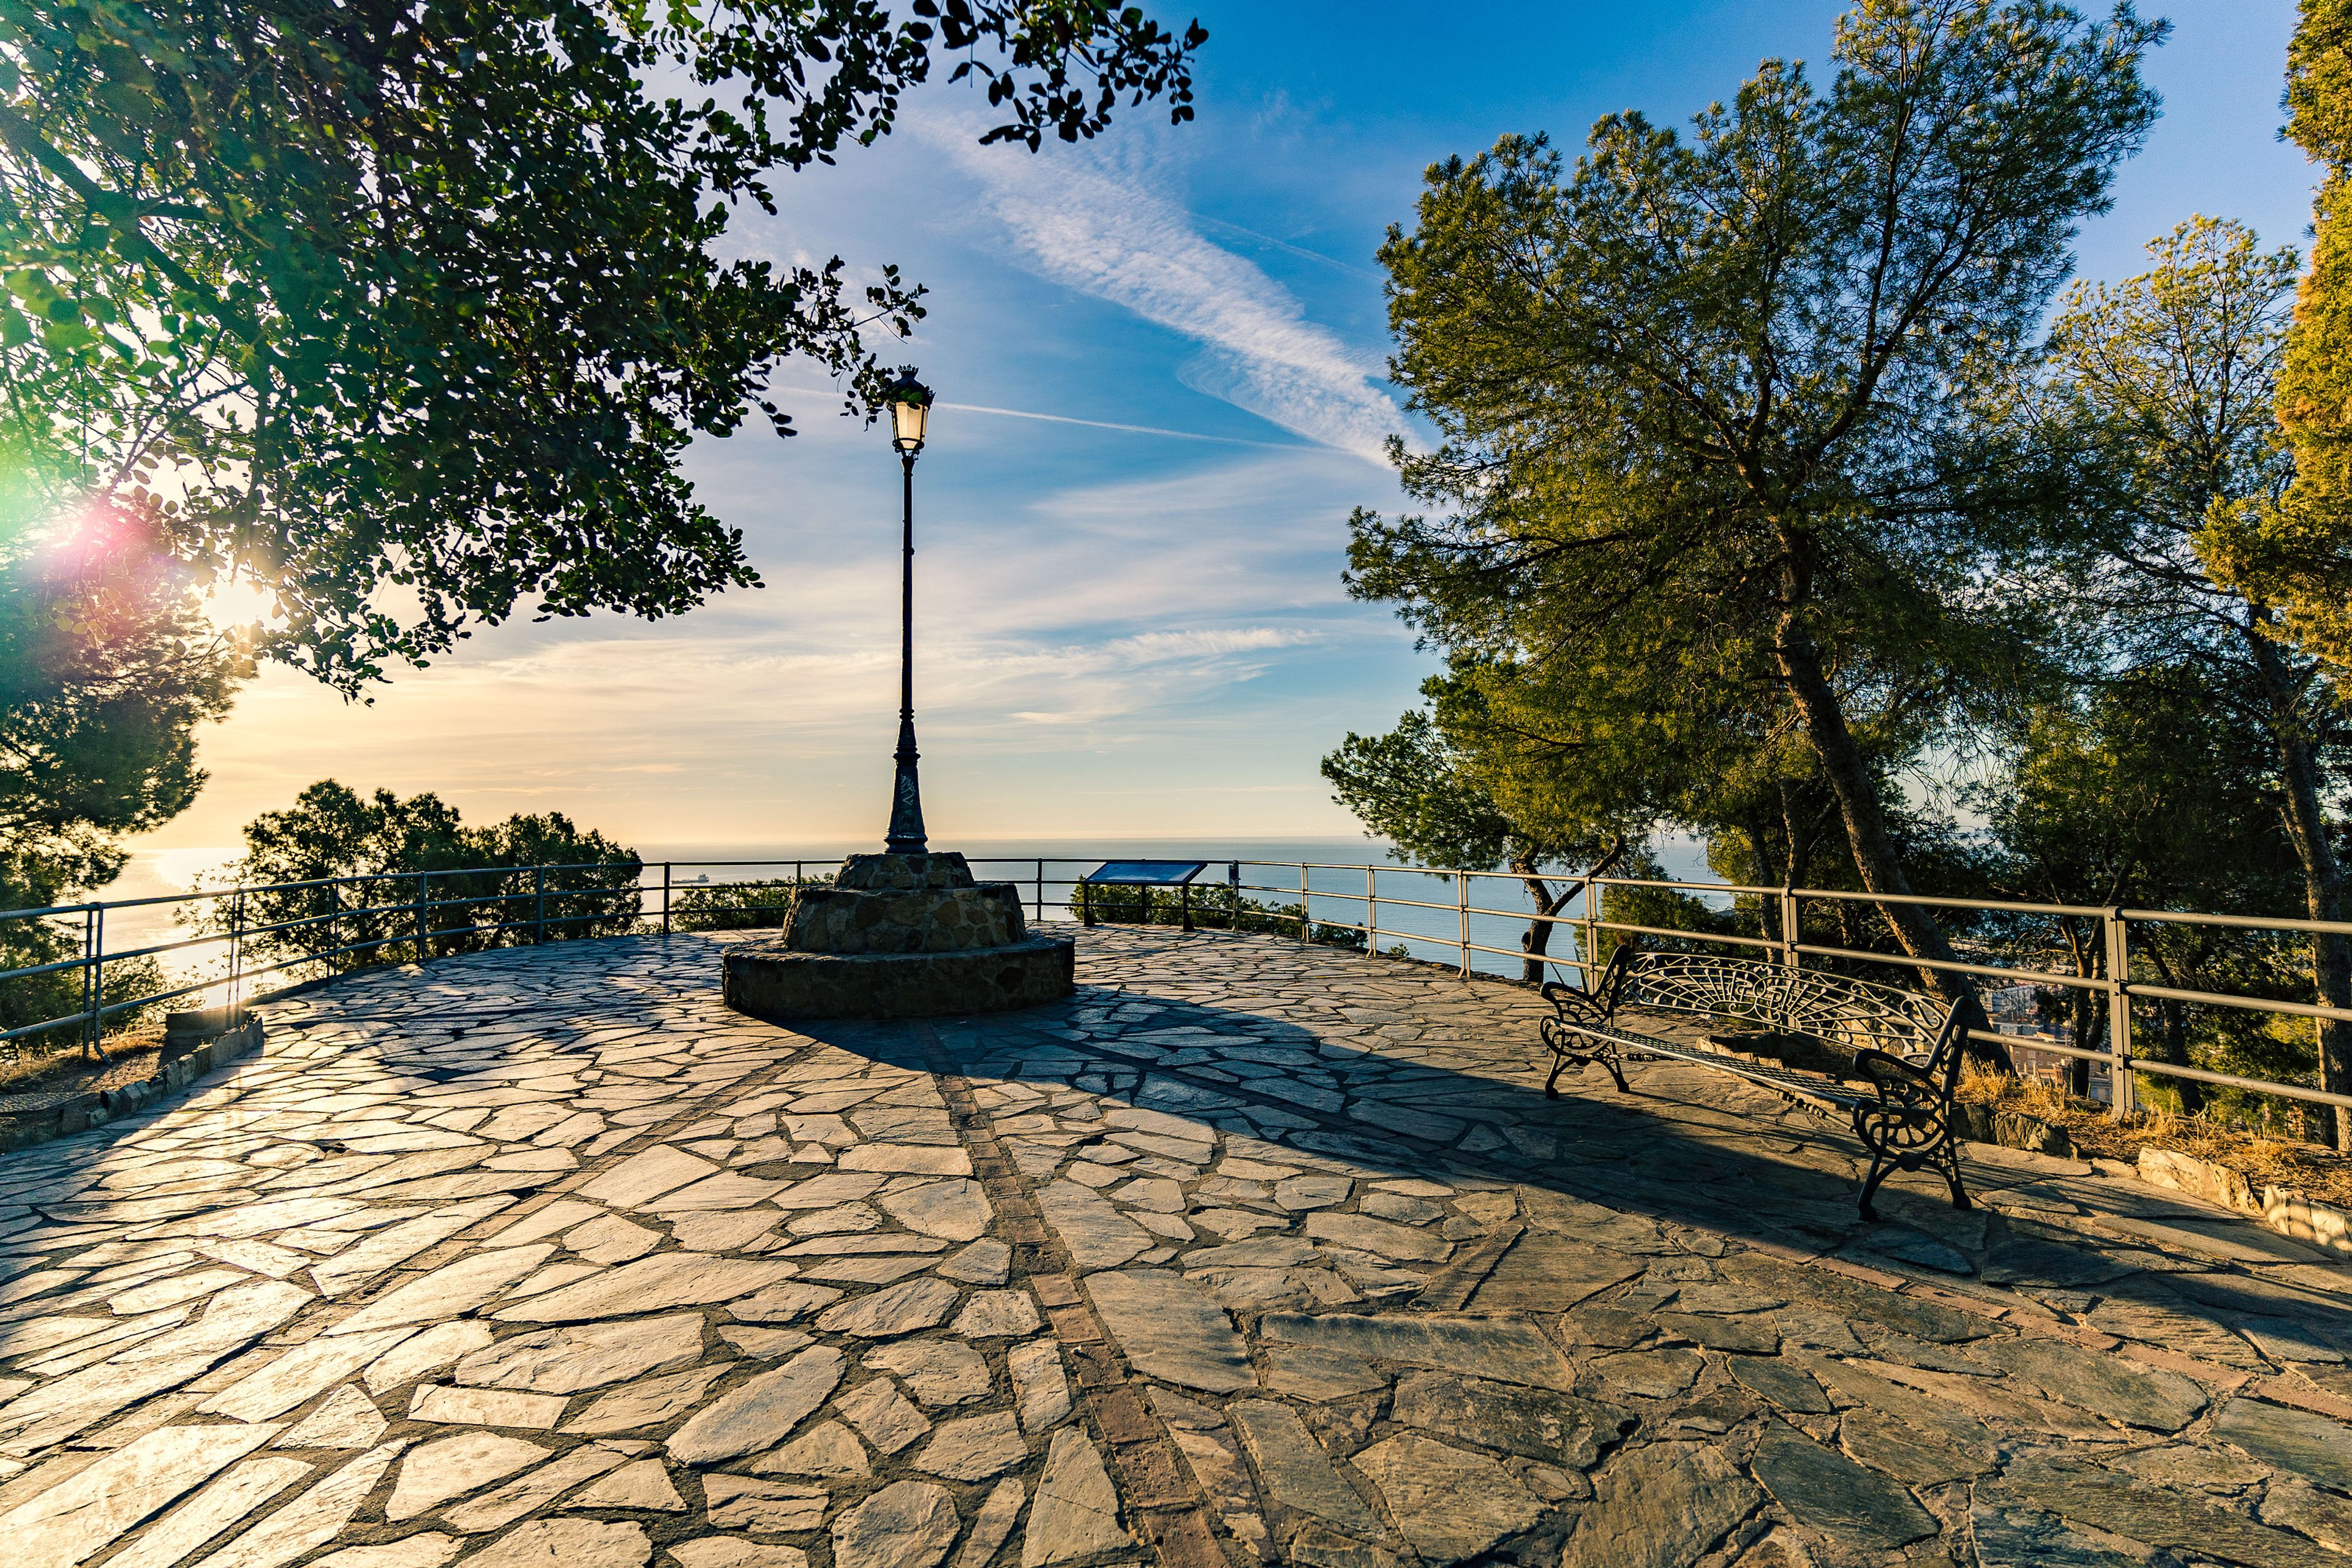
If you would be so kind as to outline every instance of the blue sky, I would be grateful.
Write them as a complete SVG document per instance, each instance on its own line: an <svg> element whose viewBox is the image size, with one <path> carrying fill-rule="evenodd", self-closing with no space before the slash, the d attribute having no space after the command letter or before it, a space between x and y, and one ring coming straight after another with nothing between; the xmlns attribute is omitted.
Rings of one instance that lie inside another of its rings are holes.
<svg viewBox="0 0 2352 1568"><path fill-rule="evenodd" d="M933 839L1096 835L1277 837L1352 832L1315 768L1346 731L1387 726L1430 668L1387 608L1348 602L1340 583L1349 510L1395 501L1378 442L1405 422L1381 376L1387 330L1374 252L1389 224L1408 221L1424 165L1514 132L1546 131L1571 149L1600 113L1634 106L1672 122L1731 92L1766 54L1824 60L1837 3L1622 4L1452 11L1399 5L1207 5L1194 124L1134 111L1097 143L1026 153L972 145L985 103L962 88L917 92L898 136L788 184L780 217L740 224L743 248L784 258L843 257L858 274L892 261L930 288L930 318L904 351L941 400L918 474L918 709ZM805 435L787 443L760 432L697 447L688 466L707 502L744 533L768 585L656 626L612 618L492 630L357 707L281 670L264 677L201 742L213 784L150 847L231 844L239 825L318 778L444 794L473 818L556 808L636 844L824 841L880 835L895 726L898 471L882 434L835 418L822 379L792 366L780 378ZM2116 279L2139 268L2142 242L2197 211L2249 221L2272 243L2303 241L2311 178L2300 153L2274 138L2291 0L2143 6L2177 23L2151 70L2168 113L2080 247L2084 276Z"/></svg>

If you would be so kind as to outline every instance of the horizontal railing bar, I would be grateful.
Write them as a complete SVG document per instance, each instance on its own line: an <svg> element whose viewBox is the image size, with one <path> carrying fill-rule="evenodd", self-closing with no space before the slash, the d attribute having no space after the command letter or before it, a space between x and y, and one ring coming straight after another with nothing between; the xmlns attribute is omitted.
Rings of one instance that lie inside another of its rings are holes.
<svg viewBox="0 0 2352 1568"><path fill-rule="evenodd" d="M1622 922L1592 921L1594 929L1631 932L1705 942L1721 942L1780 950L1786 944L1776 940L1747 936L1697 932L1664 928L1654 928Z"/></svg>
<svg viewBox="0 0 2352 1568"><path fill-rule="evenodd" d="M2292 931L2321 934L2352 934L2352 921L2280 917L2276 918L2240 916L2178 911L2127 910L2120 911L2125 920L2135 922L2211 925L2246 929Z"/></svg>
<svg viewBox="0 0 2352 1568"><path fill-rule="evenodd" d="M2097 918L2112 913L2112 910L2095 907L1997 901L1921 895L1895 895L1842 890L1790 889L1801 900L1818 900L1874 903L1896 903L1935 908L1951 908ZM1680 884L1701 889L1705 884ZM1768 889L1777 894L1783 889Z"/></svg>
<svg viewBox="0 0 2352 1568"><path fill-rule="evenodd" d="M2272 999L2242 997L2136 984L2124 987L2129 995L2233 1007L2246 1010L2285 1013L2293 1016L2352 1021L2352 1009Z"/></svg>
<svg viewBox="0 0 2352 1568"><path fill-rule="evenodd" d="M1993 966L1799 943L1793 950L1802 955L1843 958L1903 967L1924 968L2014 980L2018 984L2048 984L2104 992L2113 990L2112 984L2104 978L2060 975L2033 970L2009 969Z"/></svg>

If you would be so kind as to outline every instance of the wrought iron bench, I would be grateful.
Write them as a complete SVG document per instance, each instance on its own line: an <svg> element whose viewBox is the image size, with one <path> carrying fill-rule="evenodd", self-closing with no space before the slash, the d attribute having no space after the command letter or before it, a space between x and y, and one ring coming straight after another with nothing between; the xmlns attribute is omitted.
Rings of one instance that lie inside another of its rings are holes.
<svg viewBox="0 0 2352 1568"><path fill-rule="evenodd" d="M1932 1169L1947 1179L1955 1208L1971 1207L1960 1176L1951 1103L1968 1029L1988 1026L1973 999L1952 1004L1895 986L1765 961L1643 950L1630 942L1617 948L1596 985L1548 982L1540 990L1555 1015L1540 1023L1540 1037L1555 1057L1545 1093L1557 1099L1559 1076L1567 1066L1599 1063L1629 1093L1622 1065L1628 1052L1697 1065L1763 1087L1828 1120L1849 1121L1873 1158L1859 1200L1862 1217L1874 1220L1874 1194L1891 1172ZM1627 1006L1691 1014L1738 1026L1748 1037L1711 1036L1709 1045L1659 1037L1625 1027L1616 1020ZM1741 1045L1762 1046L1769 1055L1809 1057L1829 1070L1817 1071L1732 1053Z"/></svg>

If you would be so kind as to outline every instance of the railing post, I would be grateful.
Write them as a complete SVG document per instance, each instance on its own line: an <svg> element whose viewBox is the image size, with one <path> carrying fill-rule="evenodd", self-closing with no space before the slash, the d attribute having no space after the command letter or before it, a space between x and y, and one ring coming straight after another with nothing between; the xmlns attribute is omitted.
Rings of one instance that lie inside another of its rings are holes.
<svg viewBox="0 0 2352 1568"><path fill-rule="evenodd" d="M1366 878L1367 882L1365 928L1366 956L1373 956L1378 951L1376 867L1367 864Z"/></svg>
<svg viewBox="0 0 2352 1568"><path fill-rule="evenodd" d="M421 965L429 962L429 870L419 870L417 883L417 896L414 914L415 936L417 952L417 963Z"/></svg>
<svg viewBox="0 0 2352 1568"><path fill-rule="evenodd" d="M2130 1066L2132 1052L2129 980L2129 931L2120 907L2109 910L2105 916L2109 994L2110 1116L2118 1121L2131 1115L2136 1101L2136 1085Z"/></svg>
<svg viewBox="0 0 2352 1568"><path fill-rule="evenodd" d="M340 882L330 882L328 888L330 912L326 924L327 939L330 944L326 960L330 966L330 973L340 973L345 965L341 962L347 955L335 951L343 945L341 941L340 927L341 910Z"/></svg>
<svg viewBox="0 0 2352 1568"><path fill-rule="evenodd" d="M1582 983L1589 989L1597 984L1598 977L1595 972L1595 958L1598 947L1598 892L1593 879L1588 878L1583 889L1584 917L1582 934L1583 940L1581 957Z"/></svg>
<svg viewBox="0 0 2352 1568"><path fill-rule="evenodd" d="M1242 929L1241 894L1239 879L1240 875L1240 862L1236 860L1228 863L1228 885L1230 904L1229 918L1229 930L1238 933Z"/></svg>
<svg viewBox="0 0 2352 1568"><path fill-rule="evenodd" d="M1044 904L1043 894L1045 860L1041 858L1035 862L1035 876L1034 900L1036 917L1041 922L1044 917Z"/></svg>
<svg viewBox="0 0 2352 1568"><path fill-rule="evenodd" d="M534 865L534 945L543 943L545 937L545 867Z"/></svg>
<svg viewBox="0 0 2352 1568"><path fill-rule="evenodd" d="M1300 919L1299 940L1303 945L1311 940L1311 898L1307 866L1300 862L1299 868Z"/></svg>
<svg viewBox="0 0 2352 1568"><path fill-rule="evenodd" d="M1458 868L1454 874L1457 888L1458 934L1460 953L1460 977L1466 981L1473 972L1469 939L1469 913L1468 874Z"/></svg>
<svg viewBox="0 0 2352 1568"><path fill-rule="evenodd" d="M1190 894L1191 883L1187 881L1180 885L1180 929L1188 933L1194 929L1190 904Z"/></svg>
<svg viewBox="0 0 2352 1568"><path fill-rule="evenodd" d="M671 913L671 900L673 864L666 861L663 865L663 874L661 916L661 933L666 936L672 934Z"/></svg>
<svg viewBox="0 0 2352 1568"><path fill-rule="evenodd" d="M100 979L101 972L102 908L94 904L85 909L84 952L84 1046L86 1053L102 1057L99 1030L100 1026Z"/></svg>
<svg viewBox="0 0 2352 1568"><path fill-rule="evenodd" d="M1801 968L1801 954L1798 952L1801 931L1800 906L1792 885L1785 883L1779 897L1782 963L1790 968ZM1781 994L1786 1007L1781 1027L1794 1031L1795 990L1791 987L1783 989Z"/></svg>
<svg viewBox="0 0 2352 1568"><path fill-rule="evenodd" d="M245 889L238 887L232 897L230 921L229 1000L231 1022L242 1024L242 936L245 921Z"/></svg>

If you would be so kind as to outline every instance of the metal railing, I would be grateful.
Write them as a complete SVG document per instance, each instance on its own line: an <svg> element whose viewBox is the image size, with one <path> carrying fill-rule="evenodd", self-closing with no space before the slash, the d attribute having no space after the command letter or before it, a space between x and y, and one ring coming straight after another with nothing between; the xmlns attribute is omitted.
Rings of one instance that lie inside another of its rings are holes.
<svg viewBox="0 0 2352 1568"><path fill-rule="evenodd" d="M1582 882L1581 909L1569 913L1476 903L1474 884L1526 882L1519 871L1216 858L1225 875L1181 894L1188 923L1193 891L1223 892L1234 925L1293 926L1301 943L1328 932L1351 933L1369 954L1392 937L1414 958L1445 954L1466 980L1486 956L1580 971L1601 953L1602 932L1745 948L1796 967L1821 960L2083 992L2105 999L2105 1048L1971 1030L1971 1038L2106 1066L2114 1115L2132 1110L2136 1072L2336 1107L2352 1107L2352 1096L2299 1083L2223 1073L2144 1056L2135 1050L2133 1004L2141 1000L2252 1011L2283 1017L2352 1021L2352 1008L2148 984L2130 978L2134 928L2167 924L2352 936L2352 922L1958 899L1539 871L1545 880ZM256 981L308 966L329 974L399 948L418 961L500 944L522 931L533 944L570 934L672 933L682 922L711 928L782 913L784 900L715 902L705 896L790 889L831 858L607 862L381 873L0 911L0 934L14 921L79 927L78 953L0 972L0 988L68 973L79 977L78 1007L0 1031L0 1041L18 1046L61 1034L96 1047L111 1019L193 995L216 994L236 1017ZM1884 910L1892 905L2097 922L2095 973L1961 960L1938 960L1803 941L1803 907L1843 902ZM1601 918L1603 888L1657 889L1702 898L1756 900L1759 927L1777 907L1776 936L1648 925ZM1092 866L1106 857L971 857L974 868L1007 868L1036 920L1066 907L1084 879L1059 868ZM205 952L214 970L135 996L111 993L108 966ZM168 908L196 934L108 951L108 918ZM1495 922L1570 928L1578 940L1573 954L1538 954L1475 939ZM1152 889L1101 887L1087 912L1116 920L1123 894L1150 919ZM326 907L314 913L256 920L253 908L311 890ZM710 881L709 872L789 868L790 877ZM1396 879L1412 879L1411 892L1451 883L1451 900L1412 897ZM377 933L345 941L353 922L383 921ZM444 923L450 909L498 917ZM1317 916L1318 900L1360 918ZM1213 898L1198 912L1213 924L1220 911ZM1333 878L1361 880L1361 891L1330 886ZM388 882L408 896L383 900ZM704 875L680 880L681 867Z"/></svg>

